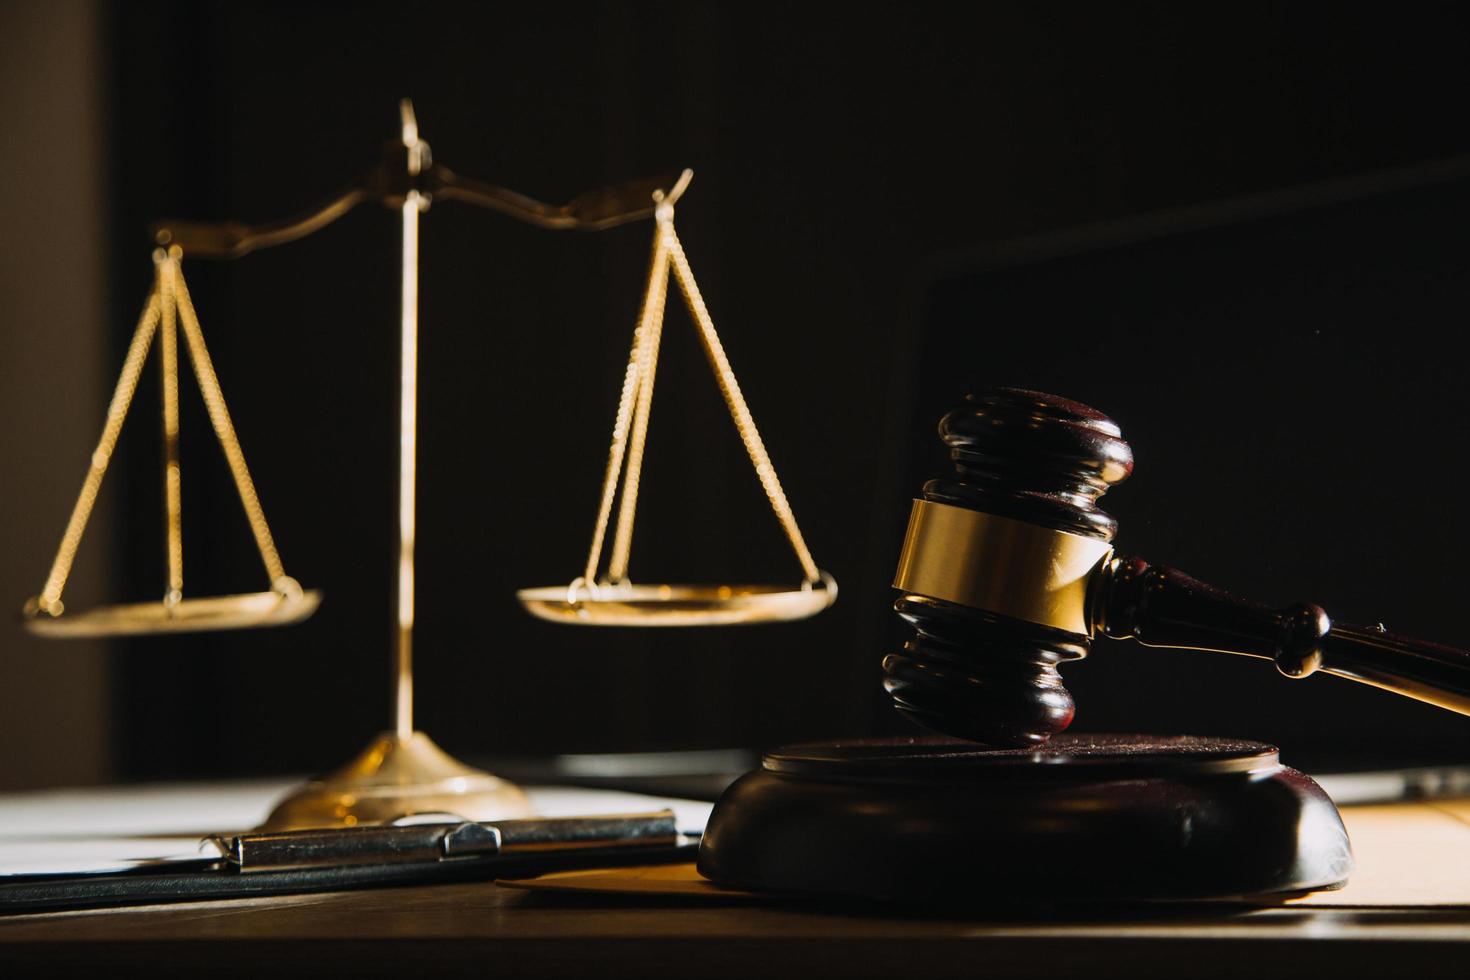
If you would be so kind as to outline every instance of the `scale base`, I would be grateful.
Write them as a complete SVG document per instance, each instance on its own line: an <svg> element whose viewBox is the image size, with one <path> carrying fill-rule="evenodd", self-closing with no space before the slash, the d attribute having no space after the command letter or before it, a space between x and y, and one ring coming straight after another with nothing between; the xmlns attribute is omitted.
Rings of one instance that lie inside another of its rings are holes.
<svg viewBox="0 0 1470 980"><path fill-rule="evenodd" d="M1063 735L1039 749L992 749L958 740L924 737L816 743L777 750L725 792L713 811L699 849L698 870L717 884L746 889L880 900L1008 907L1082 902L1251 900L1272 903L1289 893L1342 886L1353 869L1352 850L1338 812L1323 790L1307 776L1280 765L1276 748L1261 743L1179 736Z"/></svg>
<svg viewBox="0 0 1470 980"><path fill-rule="evenodd" d="M416 731L405 737L391 732L380 734L364 751L333 772L310 780L282 800L258 830L265 832L381 824L412 814L445 813L476 821L529 817L533 811L525 794L514 784L462 763L445 753L424 732Z"/></svg>

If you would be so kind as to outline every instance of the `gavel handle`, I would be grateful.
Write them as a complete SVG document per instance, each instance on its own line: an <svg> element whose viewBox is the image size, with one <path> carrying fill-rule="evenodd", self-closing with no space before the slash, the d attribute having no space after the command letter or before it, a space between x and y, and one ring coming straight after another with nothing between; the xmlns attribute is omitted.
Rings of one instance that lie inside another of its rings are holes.
<svg viewBox="0 0 1470 980"><path fill-rule="evenodd" d="M1323 671L1365 683L1463 714L1470 714L1470 652L1397 635L1378 628L1339 624L1333 626L1327 638Z"/></svg>
<svg viewBox="0 0 1470 980"><path fill-rule="evenodd" d="M1210 650L1273 660L1283 674L1297 679L1321 670L1470 716L1470 651L1395 635L1380 626L1368 627L1332 623L1322 607L1305 603L1276 610L1235 597L1170 567L1154 566L1139 558L1113 558L1100 570L1089 605L1093 628L1114 639L1132 639L1151 647Z"/></svg>

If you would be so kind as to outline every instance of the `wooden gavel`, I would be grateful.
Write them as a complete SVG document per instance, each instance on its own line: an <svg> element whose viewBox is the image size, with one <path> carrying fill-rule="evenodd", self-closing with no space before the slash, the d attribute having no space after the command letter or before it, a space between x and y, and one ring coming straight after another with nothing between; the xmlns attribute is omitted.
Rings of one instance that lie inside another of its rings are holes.
<svg viewBox="0 0 1470 980"><path fill-rule="evenodd" d="M940 421L940 433L956 465L957 478L929 481L914 505L894 584L903 593L894 606L917 634L883 662L885 688L903 714L941 733L999 746L1037 745L1069 726L1076 707L1058 672L1058 664L1087 656L1093 635L1136 640L1146 646L1217 651L1274 660L1281 673L1295 679L1326 671L1470 716L1470 652L1390 634L1383 628L1334 624L1322 608L1306 602L1277 610L1242 600L1175 570L1112 552L1117 520L1097 508L1098 497L1132 473L1132 453L1115 422L1088 406L1038 392L998 387L978 392Z"/></svg>

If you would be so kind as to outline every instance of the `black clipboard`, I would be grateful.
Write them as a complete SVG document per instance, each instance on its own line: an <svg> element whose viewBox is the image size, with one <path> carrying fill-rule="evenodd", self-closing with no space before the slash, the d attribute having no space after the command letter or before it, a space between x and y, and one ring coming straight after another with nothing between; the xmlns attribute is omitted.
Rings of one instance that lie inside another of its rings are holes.
<svg viewBox="0 0 1470 980"><path fill-rule="evenodd" d="M641 847L626 846L490 855L469 860L374 864L242 873L220 858L173 862L116 873L72 875L16 875L0 879L0 914L4 914L326 892L371 888L527 877L558 870L693 861L698 843L687 838L678 843Z"/></svg>

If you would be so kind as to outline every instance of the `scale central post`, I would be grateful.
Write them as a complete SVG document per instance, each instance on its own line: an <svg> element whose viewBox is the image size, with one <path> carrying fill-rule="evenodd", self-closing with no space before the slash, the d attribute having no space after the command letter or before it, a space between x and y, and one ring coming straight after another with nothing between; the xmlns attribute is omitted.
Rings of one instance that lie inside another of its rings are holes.
<svg viewBox="0 0 1470 980"><path fill-rule="evenodd" d="M446 753L414 725L413 634L415 618L415 564L417 457L419 236L420 215L431 205L431 195L415 187L430 165L430 146L420 138L411 103L400 102L405 189L399 202L394 194L387 203L398 206L402 227L400 331L398 510L395 621L392 664L393 686L393 729L378 736L365 751L334 772L311 781L282 801L260 829L276 831L314 827L385 823L409 814L445 812L473 821L529 816L531 805L519 787L463 764Z"/></svg>
<svg viewBox="0 0 1470 980"><path fill-rule="evenodd" d="M395 733L400 740L409 738L413 732L413 686L412 667L415 583L416 493L419 215L430 203L419 191L411 190L402 205L400 427L397 592L394 670L394 705ZM411 113L406 111L403 136L410 176L417 176L422 166L422 147Z"/></svg>

